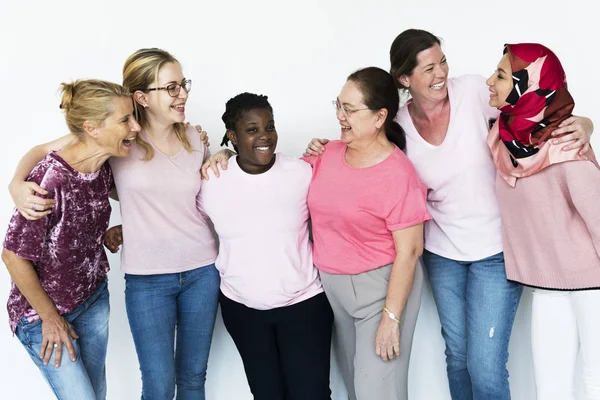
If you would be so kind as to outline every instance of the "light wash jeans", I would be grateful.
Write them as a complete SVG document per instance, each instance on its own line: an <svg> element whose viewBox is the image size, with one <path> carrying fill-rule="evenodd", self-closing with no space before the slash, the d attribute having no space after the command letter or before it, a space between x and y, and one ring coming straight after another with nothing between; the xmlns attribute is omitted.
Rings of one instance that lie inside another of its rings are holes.
<svg viewBox="0 0 600 400"><path fill-rule="evenodd" d="M70 361L66 347L63 346L60 368L55 368L54 363L56 351L54 351L48 365L44 365L39 356L40 348L42 341L41 320L30 323L23 317L16 328L16 336L24 346L32 360L40 370L59 400L104 400L106 396L106 386L105 363L108 340L108 328L110 308L108 287L106 279L86 301L72 312L62 315L72 326L80 338L72 341L77 358L75 362Z"/></svg>
<svg viewBox="0 0 600 400"><path fill-rule="evenodd" d="M506 277L503 252L477 261L455 261L424 250L423 261L430 281L442 328L442 334L446 344L446 362L451 396L453 400L507 400L511 398L506 365L508 358L508 346L515 316L522 292L522 286L508 281Z"/></svg>
<svg viewBox="0 0 600 400"><path fill-rule="evenodd" d="M125 275L126 283L125 299L128 318L136 349L142 377L142 400L172 400L177 387L176 395L178 400L204 400L207 365L217 311L220 281L220 277L214 263L206 266L179 273L151 275Z"/></svg>

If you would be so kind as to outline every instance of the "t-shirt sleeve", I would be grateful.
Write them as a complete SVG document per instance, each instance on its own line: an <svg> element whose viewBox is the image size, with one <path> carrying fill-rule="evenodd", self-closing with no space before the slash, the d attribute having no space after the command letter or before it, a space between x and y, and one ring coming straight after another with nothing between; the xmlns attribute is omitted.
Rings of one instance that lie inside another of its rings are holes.
<svg viewBox="0 0 600 400"><path fill-rule="evenodd" d="M420 180L415 173L405 177L402 183L396 186L397 190L390 191L388 195L395 196L393 200L385 219L387 229L391 231L401 230L409 227L414 226L431 219L426 207L426 195L427 191L426 187Z"/></svg>
<svg viewBox="0 0 600 400"><path fill-rule="evenodd" d="M57 194L60 189L58 173L51 168L46 170L38 165L30 174L28 181L32 181L45 188L50 193L43 198L57 198L52 213L38 220L32 221L23 217L17 209L13 212L4 241L3 247L7 250L11 251L21 258L36 262L40 259L46 239L51 218L56 218L59 212L59 196Z"/></svg>

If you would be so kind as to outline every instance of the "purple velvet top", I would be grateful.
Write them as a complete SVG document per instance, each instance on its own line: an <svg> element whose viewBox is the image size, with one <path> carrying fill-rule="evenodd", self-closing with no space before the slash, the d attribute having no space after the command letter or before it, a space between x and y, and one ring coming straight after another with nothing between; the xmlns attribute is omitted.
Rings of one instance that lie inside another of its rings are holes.
<svg viewBox="0 0 600 400"><path fill-rule="evenodd" d="M109 266L103 246L103 237L108 225L111 212L108 196L114 185L112 174L107 162L98 171L88 174L78 172L57 154L52 152L36 165L28 178L46 189L50 194L46 197L55 198L55 205L51 214L37 221L28 221L15 209L4 241L4 248L13 252L20 257L31 261L43 287L56 306L61 315L72 311L87 300L107 275ZM9 316L10 327L14 333L19 320L23 317L32 322L40 318L13 282L12 283L7 307Z"/></svg>

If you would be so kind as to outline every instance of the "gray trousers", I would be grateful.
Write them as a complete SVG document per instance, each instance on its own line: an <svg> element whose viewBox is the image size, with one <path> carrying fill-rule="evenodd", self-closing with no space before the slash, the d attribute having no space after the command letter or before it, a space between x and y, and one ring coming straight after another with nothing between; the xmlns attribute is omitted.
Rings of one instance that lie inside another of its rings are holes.
<svg viewBox="0 0 600 400"><path fill-rule="evenodd" d="M350 400L408 400L408 370L413 336L420 305L423 280L422 266L417 262L413 287L401 317L400 344L400 356L392 361L384 362L375 352L375 337L384 306L390 273L393 266L389 265L357 275L339 275L320 272L321 280L326 294L334 313L333 345L337 361L349 395Z"/></svg>

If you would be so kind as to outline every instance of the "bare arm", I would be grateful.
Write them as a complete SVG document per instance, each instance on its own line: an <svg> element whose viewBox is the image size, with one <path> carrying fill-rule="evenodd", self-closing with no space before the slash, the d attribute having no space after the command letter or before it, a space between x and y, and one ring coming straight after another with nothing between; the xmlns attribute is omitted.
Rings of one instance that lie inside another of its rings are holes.
<svg viewBox="0 0 600 400"><path fill-rule="evenodd" d="M42 322L42 342L39 355L44 360L44 364L47 365L51 357L53 350L56 349L55 360L55 367L59 367L62 354L62 345L65 344L72 362L76 360L75 352L70 338L79 338L72 327L59 313L55 305L42 286L31 262L20 257L8 250L3 249L2 254L2 258L13 281L23 295L38 314Z"/></svg>
<svg viewBox="0 0 600 400"><path fill-rule="evenodd" d="M34 182L26 182L27 177L35 165L40 161L51 151L59 150L71 143L76 138L71 133L51 142L45 143L34 147L22 157L9 184L9 192L17 208L24 217L29 220L39 219L50 213L54 205L54 200L50 199L44 199L34 194L47 195L46 191Z"/></svg>
<svg viewBox="0 0 600 400"><path fill-rule="evenodd" d="M404 309L413 285L416 264L423 250L423 223L414 226L392 232L397 254L393 264L388 285L385 307L399 319ZM381 320L375 337L375 352L385 361L391 360L400 355L400 324L389 316L387 312L382 310Z"/></svg>

